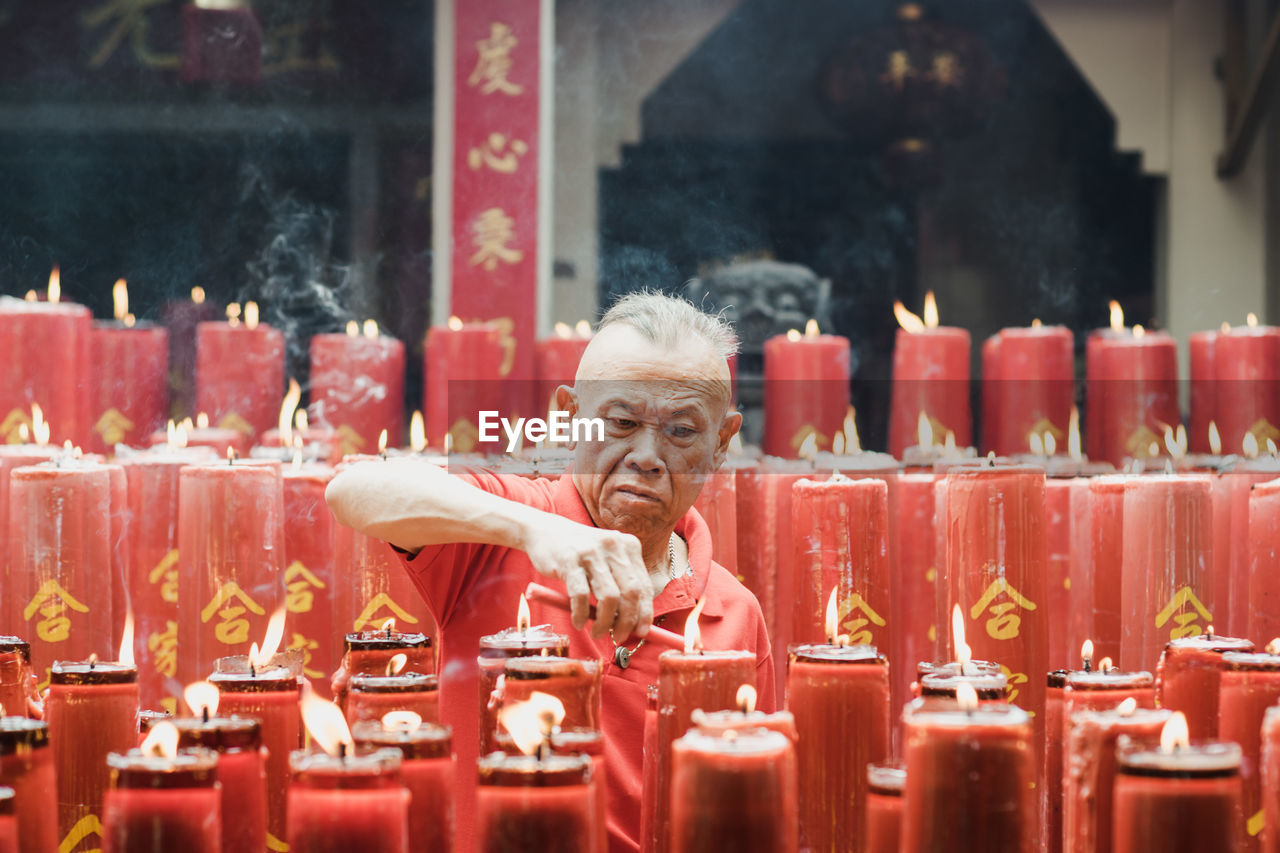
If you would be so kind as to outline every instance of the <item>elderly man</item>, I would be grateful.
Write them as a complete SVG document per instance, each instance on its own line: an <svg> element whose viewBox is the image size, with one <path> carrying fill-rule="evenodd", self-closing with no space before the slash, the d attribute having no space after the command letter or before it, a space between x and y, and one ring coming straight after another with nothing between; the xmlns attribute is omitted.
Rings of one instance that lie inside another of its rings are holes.
<svg viewBox="0 0 1280 853"><path fill-rule="evenodd" d="M580 364L573 388L558 388L557 405L574 417L598 417L606 424L604 439L576 443L572 475L554 481L525 479L469 469L454 476L424 462L401 460L355 466L333 479L326 496L338 521L393 544L441 626L441 721L452 726L459 767L457 834L460 850L472 848L473 770L477 749L477 650L480 637L512 624L517 597L531 579L561 581L572 599L572 614L535 606L534 622L547 622L570 636L570 655L603 660L603 726L608 774L608 828L611 852L639 850L643 728L647 687L657 682L659 650L643 640L654 621L679 632L698 598L705 599L700 624L706 648L752 650L756 655L761 708L773 705L773 660L759 604L734 576L712 560L709 530L692 506L706 477L720 466L742 417L730 409L730 379L726 359L737 345L730 327L679 299L646 292L623 298L605 315ZM597 619L587 631L589 599L595 598ZM630 652L626 667L617 664L619 647Z"/></svg>

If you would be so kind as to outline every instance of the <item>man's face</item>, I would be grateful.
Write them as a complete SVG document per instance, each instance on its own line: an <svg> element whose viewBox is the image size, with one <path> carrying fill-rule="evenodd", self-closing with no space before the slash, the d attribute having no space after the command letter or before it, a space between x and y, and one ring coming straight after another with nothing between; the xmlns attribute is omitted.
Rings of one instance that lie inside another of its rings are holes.
<svg viewBox="0 0 1280 853"><path fill-rule="evenodd" d="M739 427L741 415L728 412L729 377L726 363L700 341L691 341L674 351L664 351L631 328L619 325L608 328L594 338L583 359L572 394L565 388L561 405L577 417L603 419L605 426L605 441L581 441L575 449L574 481L596 525L634 534L643 541L670 530L692 505L706 477L722 463L729 440Z"/></svg>

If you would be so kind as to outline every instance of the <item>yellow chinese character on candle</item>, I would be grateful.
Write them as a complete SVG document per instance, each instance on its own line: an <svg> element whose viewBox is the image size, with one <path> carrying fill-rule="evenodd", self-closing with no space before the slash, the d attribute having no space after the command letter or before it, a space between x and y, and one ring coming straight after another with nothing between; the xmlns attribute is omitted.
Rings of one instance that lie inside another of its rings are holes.
<svg viewBox="0 0 1280 853"><path fill-rule="evenodd" d="M241 644L249 641L250 623L243 615L247 611L257 615L265 615L265 610L243 591L235 581L229 581L222 586L201 613L202 622L207 623L216 615L220 618L215 627L215 637L219 642L229 645Z"/></svg>
<svg viewBox="0 0 1280 853"><path fill-rule="evenodd" d="M343 456L359 453L365 444L364 438L350 425L344 424L337 429L336 434L341 450Z"/></svg>
<svg viewBox="0 0 1280 853"><path fill-rule="evenodd" d="M1034 611L1037 606L1018 592L1005 578L1001 577L991 583L980 598L970 609L970 618L976 620L985 610L989 615L985 624L985 630L993 640L1008 640L1019 636L1021 618L1019 610ZM1007 600L997 602L996 600L1002 593L1007 596Z"/></svg>
<svg viewBox="0 0 1280 853"><path fill-rule="evenodd" d="M111 408L104 412L94 425L93 430L101 436L104 443L110 447L124 441L128 431L134 428L135 424L115 408Z"/></svg>
<svg viewBox="0 0 1280 853"><path fill-rule="evenodd" d="M841 625L849 636L849 643L856 645L874 645L873 634L867 626L885 627L886 622L875 610L870 607L859 593L854 592L839 603L839 616Z"/></svg>
<svg viewBox="0 0 1280 853"><path fill-rule="evenodd" d="M172 548L148 574L148 583L153 585L159 582L162 583L160 592L162 600L169 603L178 603L178 550Z"/></svg>
<svg viewBox="0 0 1280 853"><path fill-rule="evenodd" d="M175 676L177 667L176 655L177 651L177 621L167 620L165 630L161 632L152 633L147 639L147 647L153 656L153 661L156 671L165 676L171 678Z"/></svg>
<svg viewBox="0 0 1280 853"><path fill-rule="evenodd" d="M1026 684L1029 680L1027 674L1012 671L1007 666L1001 665L1001 671L1005 675L1008 687L1008 702L1014 703L1020 691L1016 685Z"/></svg>
<svg viewBox="0 0 1280 853"><path fill-rule="evenodd" d="M384 592L378 594L372 598L354 622L353 630L358 631L381 626L389 616L395 618L397 622L406 622L414 625L419 621L393 601L388 594ZM381 614L379 612L384 606L389 612Z"/></svg>
<svg viewBox="0 0 1280 853"><path fill-rule="evenodd" d="M284 578L287 592L286 599L286 609L292 613L306 613L312 610L314 602L314 590L327 588L325 584L321 581L299 561L295 561L287 568Z"/></svg>
<svg viewBox="0 0 1280 853"><path fill-rule="evenodd" d="M482 94L491 94L498 91L513 96L523 93L523 87L511 82L508 78L513 66L511 54L518 41L507 24L495 21L491 23L489 36L476 42L477 52L477 64L468 79L469 86L478 87Z"/></svg>
<svg viewBox="0 0 1280 853"><path fill-rule="evenodd" d="M473 236L472 244L479 250L469 260L471 266L480 266L489 271L495 270L499 261L508 264L515 264L523 259L523 252L507 245L515 240L514 220L501 209L495 207L483 211L472 226Z"/></svg>
<svg viewBox="0 0 1280 853"><path fill-rule="evenodd" d="M100 68L109 61L121 44L127 40L134 59L144 66L151 68L177 68L180 60L176 54L159 53L152 50L149 44L151 22L148 16L153 8L167 5L168 0L106 0L80 14L80 25L88 31L110 26L101 41L88 60L88 67L95 69Z"/></svg>
<svg viewBox="0 0 1280 853"><path fill-rule="evenodd" d="M24 609L23 616L24 620L29 621L38 613L41 618L36 624L36 635L44 642L61 642L68 639L71 626L70 618L66 615L68 609L83 613L89 612L89 608L72 596L55 580L51 578L45 581Z"/></svg>
<svg viewBox="0 0 1280 853"><path fill-rule="evenodd" d="M300 633L294 632L288 650L298 649L302 651L303 657L303 674L309 678L321 678L326 675L322 672L308 667L312 659L312 652L320 647L317 640L311 639Z"/></svg>
<svg viewBox="0 0 1280 853"><path fill-rule="evenodd" d="M486 167L496 172L507 174L516 173L520 157L527 153L529 146L521 139L510 139L503 133L491 133L483 145L472 147L468 154L468 165L473 171Z"/></svg>
<svg viewBox="0 0 1280 853"><path fill-rule="evenodd" d="M1173 624L1169 632L1170 640L1199 635L1204 632L1200 622L1207 626L1212 623L1212 615L1194 593L1188 585L1178 590L1168 604L1156 615L1155 628L1163 628L1172 618ZM1189 612L1177 612L1184 608L1190 608Z"/></svg>
<svg viewBox="0 0 1280 853"><path fill-rule="evenodd" d="M0 423L0 433L3 437L4 443L13 444L23 443L22 427L26 426L29 434L31 426L31 419L27 413L15 407Z"/></svg>

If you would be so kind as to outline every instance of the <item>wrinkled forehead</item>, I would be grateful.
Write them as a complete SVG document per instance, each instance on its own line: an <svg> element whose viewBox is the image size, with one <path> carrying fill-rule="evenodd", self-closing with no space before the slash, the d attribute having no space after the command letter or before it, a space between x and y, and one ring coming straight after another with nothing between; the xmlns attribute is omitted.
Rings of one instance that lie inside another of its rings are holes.
<svg viewBox="0 0 1280 853"><path fill-rule="evenodd" d="M583 406L616 397L680 405L700 403L712 408L727 406L730 394L728 365L707 343L694 339L669 349L649 341L629 327L610 327L595 338L584 353L575 382L575 389Z"/></svg>

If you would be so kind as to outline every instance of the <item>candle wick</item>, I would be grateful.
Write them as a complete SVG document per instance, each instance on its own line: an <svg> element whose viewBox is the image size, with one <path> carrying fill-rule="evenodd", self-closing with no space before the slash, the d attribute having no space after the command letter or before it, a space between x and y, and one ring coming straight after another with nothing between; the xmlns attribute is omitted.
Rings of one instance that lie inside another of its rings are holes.
<svg viewBox="0 0 1280 853"><path fill-rule="evenodd" d="M251 660L249 663L251 678L256 678L256 667Z"/></svg>
<svg viewBox="0 0 1280 853"><path fill-rule="evenodd" d="M209 707L206 705L202 707L202 721L207 724L210 718L209 711Z"/></svg>
<svg viewBox="0 0 1280 853"><path fill-rule="evenodd" d="M1085 673L1091 672L1091 668L1092 662L1090 658L1086 657L1082 659L1082 668Z"/></svg>
<svg viewBox="0 0 1280 853"><path fill-rule="evenodd" d="M347 746L345 742L340 742L338 746L339 758L345 762L347 751Z"/></svg>

